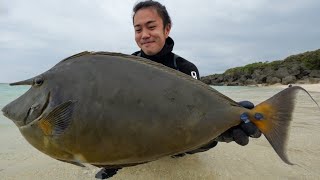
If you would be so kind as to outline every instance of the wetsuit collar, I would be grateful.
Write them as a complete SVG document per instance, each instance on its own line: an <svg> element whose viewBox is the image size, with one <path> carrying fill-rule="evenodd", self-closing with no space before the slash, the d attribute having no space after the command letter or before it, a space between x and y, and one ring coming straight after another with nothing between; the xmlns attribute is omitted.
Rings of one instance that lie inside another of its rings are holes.
<svg viewBox="0 0 320 180"><path fill-rule="evenodd" d="M174 43L173 39L170 37L169 36L166 40L166 41L164 46L160 52L156 54L151 56L147 55L141 50L141 53L142 57L156 61L158 61L162 59L163 59L163 57L171 53L173 49Z"/></svg>

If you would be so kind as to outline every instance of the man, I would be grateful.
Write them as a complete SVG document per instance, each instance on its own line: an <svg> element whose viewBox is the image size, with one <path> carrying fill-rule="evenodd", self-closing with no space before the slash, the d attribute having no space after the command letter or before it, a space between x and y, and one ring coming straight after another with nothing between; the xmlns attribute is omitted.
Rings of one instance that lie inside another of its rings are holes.
<svg viewBox="0 0 320 180"><path fill-rule="evenodd" d="M191 76L196 79L200 79L199 72L196 66L192 63L177 55L172 53L174 42L169 36L172 24L171 19L165 7L158 2L150 0L140 2L133 7L133 24L135 32L135 40L137 45L142 49L132 54L134 55L143 57L180 71ZM234 141L243 146L249 143L249 136L258 138L262 133L250 122L248 123L243 123L228 130L217 138L212 140L209 144L197 149L173 156L174 157L180 157L186 154L191 154L205 151L216 146L218 141L225 142L229 142ZM95 177L104 179L112 176L116 173L118 169L102 169ZM238 104L250 109L255 106L250 101L243 101Z"/></svg>
<svg viewBox="0 0 320 180"><path fill-rule="evenodd" d="M172 53L174 42L169 36L171 28L171 20L164 6L157 2L153 1L144 1L146 2L141 2L136 5L133 10L134 11L133 22L135 33L135 40L137 44L141 49L141 51L138 51L132 54L137 55L151 60L160 63L189 75L199 80L199 74L198 70L196 66L190 62Z"/></svg>

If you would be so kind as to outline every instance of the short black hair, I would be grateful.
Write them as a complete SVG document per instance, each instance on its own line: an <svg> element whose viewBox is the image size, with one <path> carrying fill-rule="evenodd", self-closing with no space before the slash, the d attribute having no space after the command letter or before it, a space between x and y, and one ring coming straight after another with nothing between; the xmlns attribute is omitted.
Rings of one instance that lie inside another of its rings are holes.
<svg viewBox="0 0 320 180"><path fill-rule="evenodd" d="M133 8L133 24L134 22L134 17L138 10L139 11L140 9L149 8L154 8L157 12L161 18L162 19L164 28L168 25L171 27L172 25L171 19L167 11L165 6L160 3L156 1L150 0L145 0L147 1L142 1L136 4Z"/></svg>

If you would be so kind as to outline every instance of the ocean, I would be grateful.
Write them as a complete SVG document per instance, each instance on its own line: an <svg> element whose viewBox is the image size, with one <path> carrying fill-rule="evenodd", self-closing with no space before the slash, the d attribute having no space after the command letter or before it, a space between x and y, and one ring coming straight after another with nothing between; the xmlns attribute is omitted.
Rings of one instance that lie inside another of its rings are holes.
<svg viewBox="0 0 320 180"><path fill-rule="evenodd" d="M0 84L0 109L1 109L7 104L14 100L27 91L30 87L31 86L9 86L9 84L1 83ZM0 114L0 125L9 124L15 125L11 122L11 121L2 115L2 111Z"/></svg>

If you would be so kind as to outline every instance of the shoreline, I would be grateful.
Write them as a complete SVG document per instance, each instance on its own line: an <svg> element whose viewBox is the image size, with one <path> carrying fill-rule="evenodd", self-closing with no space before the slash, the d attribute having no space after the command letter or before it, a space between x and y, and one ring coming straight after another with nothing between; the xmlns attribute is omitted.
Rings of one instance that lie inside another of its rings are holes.
<svg viewBox="0 0 320 180"><path fill-rule="evenodd" d="M312 83L306 84L308 83L303 84L299 83L285 85L278 83L270 85L266 84L259 84L251 85L235 86L230 86L224 85L220 86L214 85L210 85L208 86L219 87L262 87L266 88L268 87L273 88L277 88L284 89L289 87L289 85L294 86L299 86L307 90L308 91L316 92L320 92L320 83Z"/></svg>
<svg viewBox="0 0 320 180"><path fill-rule="evenodd" d="M314 92L320 92L320 83L316 83L318 84L290 84L290 85L295 86L299 86L307 90L307 91ZM282 88L284 89L289 87L289 85L275 84L273 85L263 86L266 87L271 87Z"/></svg>

